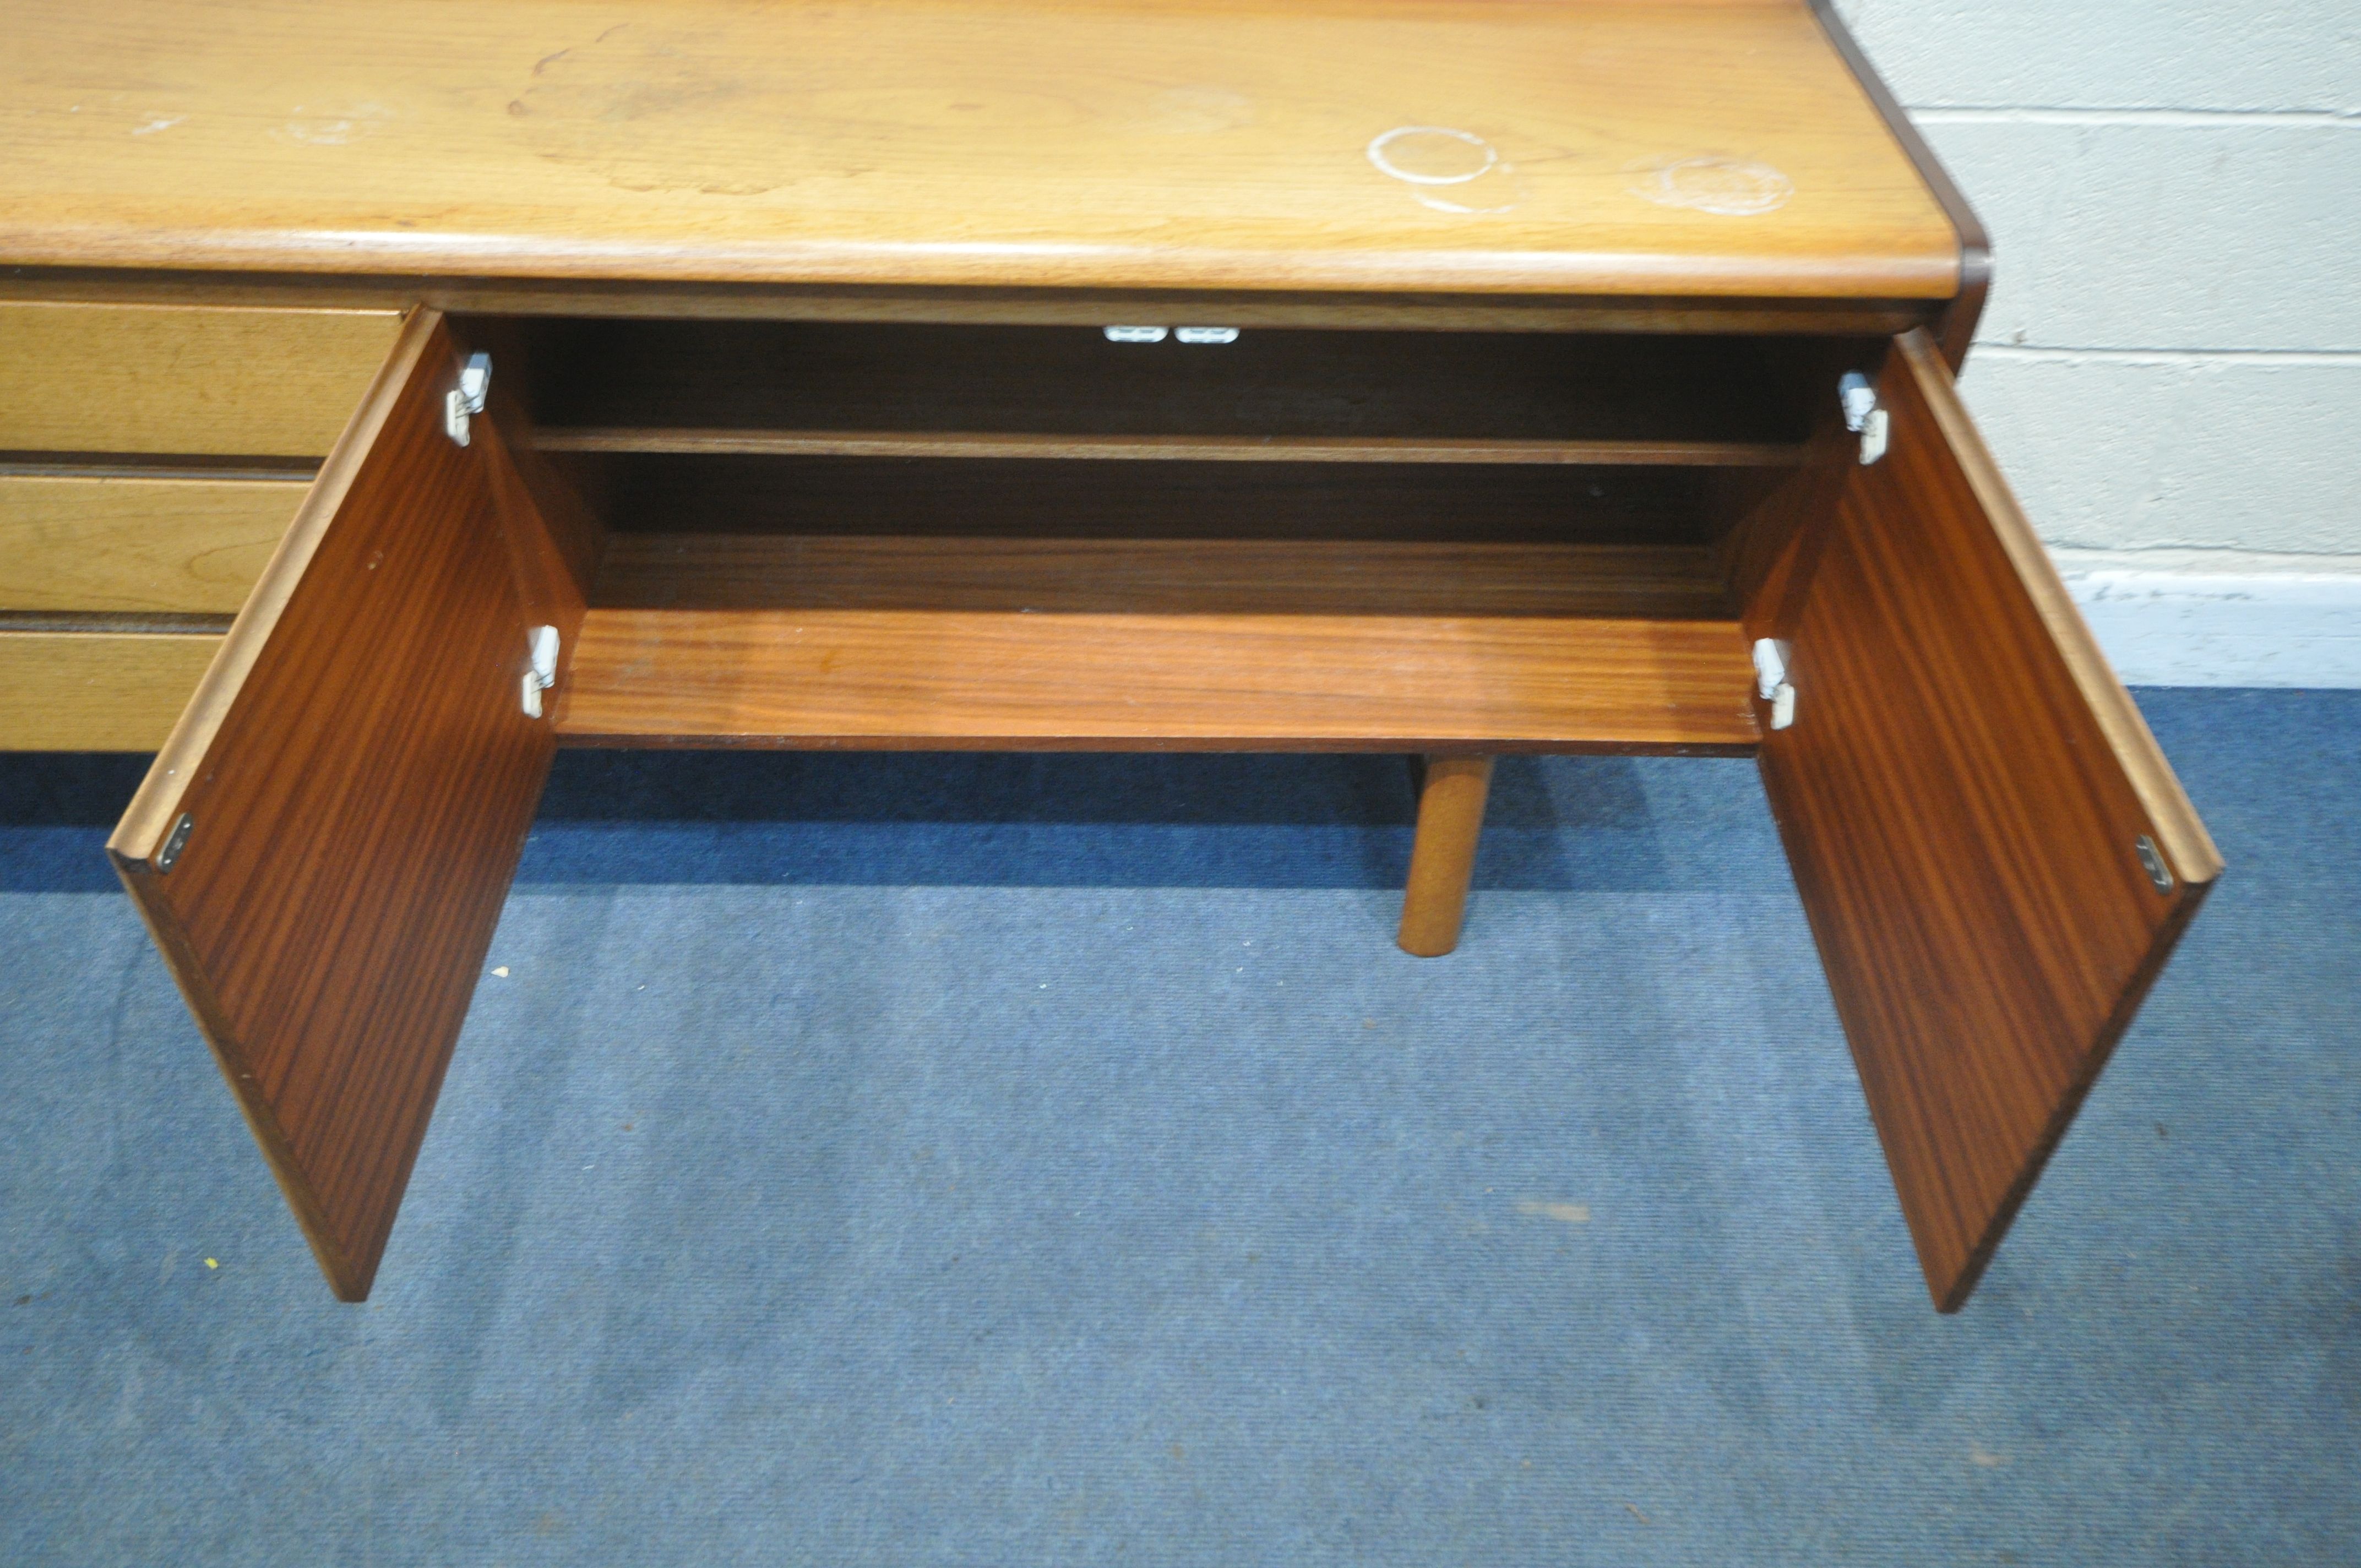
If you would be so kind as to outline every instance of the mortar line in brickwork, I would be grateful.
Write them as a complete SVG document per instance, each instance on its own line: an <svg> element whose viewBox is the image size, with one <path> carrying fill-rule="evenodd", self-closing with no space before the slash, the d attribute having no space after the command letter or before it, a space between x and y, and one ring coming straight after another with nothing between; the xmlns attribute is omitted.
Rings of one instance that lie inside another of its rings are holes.
<svg viewBox="0 0 2361 1568"><path fill-rule="evenodd" d="M2006 124L2224 128L2263 126L2301 128L2361 129L2361 108L2328 110L2195 109L2148 107L1914 104L1907 107L1913 120L1923 126Z"/></svg>
<svg viewBox="0 0 2361 1568"><path fill-rule="evenodd" d="M2348 367L2361 366L2361 350L2314 349L2188 348L2164 346L2107 347L2025 344L1978 339L1973 351L1975 356L2030 360L2072 360L2090 359L2128 363L2174 363L2186 361L2284 366L2330 365Z"/></svg>

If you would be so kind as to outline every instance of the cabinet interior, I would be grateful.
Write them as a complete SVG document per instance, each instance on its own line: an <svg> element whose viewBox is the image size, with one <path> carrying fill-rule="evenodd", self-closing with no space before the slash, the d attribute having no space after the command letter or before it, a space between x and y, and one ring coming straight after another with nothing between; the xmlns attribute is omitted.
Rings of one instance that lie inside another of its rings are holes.
<svg viewBox="0 0 2361 1568"><path fill-rule="evenodd" d="M656 320L471 320L462 335L490 347L530 429L516 433L587 502L603 538L555 725L573 743L906 747L1390 749L1745 751L1760 739L1732 587L1732 538L1783 481L1830 452L1832 340L1775 337L1248 329L1230 344L1116 343L1093 328Z"/></svg>

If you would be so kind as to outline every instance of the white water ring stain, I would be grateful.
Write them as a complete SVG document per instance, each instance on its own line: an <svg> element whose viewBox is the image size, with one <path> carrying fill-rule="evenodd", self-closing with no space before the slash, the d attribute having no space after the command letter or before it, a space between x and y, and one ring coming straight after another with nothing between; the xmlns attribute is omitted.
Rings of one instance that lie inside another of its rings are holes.
<svg viewBox="0 0 2361 1568"><path fill-rule="evenodd" d="M1628 186L1631 193L1659 204L1732 216L1758 215L1782 207L1793 193L1794 184L1779 169L1763 163L1708 156L1699 156L1653 161L1635 166L1638 177Z"/></svg>
<svg viewBox="0 0 2361 1568"><path fill-rule="evenodd" d="M1504 161L1490 143L1479 135L1454 127L1432 126L1401 126L1379 134L1367 144L1364 152L1372 166L1386 176L1422 189L1412 192L1420 203L1433 211L1460 214L1499 214L1512 210L1522 194L1521 181L1516 180L1514 166ZM1435 194L1433 188L1476 186L1464 193L1476 200L1460 201Z"/></svg>
<svg viewBox="0 0 2361 1568"><path fill-rule="evenodd" d="M1422 185L1453 185L1471 182L1499 164L1499 155L1488 141L1473 133L1444 126L1403 126L1384 132L1368 142L1366 152L1370 162L1382 173L1410 183ZM1464 170L1433 171L1422 169L1406 169L1394 160L1393 148L1406 138L1421 138L1401 148L1402 155L1421 163L1431 160L1439 152L1444 161L1464 161L1471 150L1477 159L1474 167Z"/></svg>

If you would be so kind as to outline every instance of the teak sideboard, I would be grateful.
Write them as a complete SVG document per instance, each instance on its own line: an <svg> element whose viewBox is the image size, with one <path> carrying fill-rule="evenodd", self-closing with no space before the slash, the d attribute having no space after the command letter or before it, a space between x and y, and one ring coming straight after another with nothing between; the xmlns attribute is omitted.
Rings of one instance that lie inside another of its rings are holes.
<svg viewBox="0 0 2361 1568"><path fill-rule="evenodd" d="M1328 0L1257 6L1177 0L814 0L265 5L247 0L26 0L11 9L0 161L0 744L159 751L107 846L338 1295L368 1294L557 746L1367 751L1425 759L1402 945L1437 954L1455 942L1491 756L1518 751L1754 755L1937 1307L1961 1304L2222 863L2134 707L2096 649L1953 389L1990 273L1977 223L1819 0Z"/></svg>

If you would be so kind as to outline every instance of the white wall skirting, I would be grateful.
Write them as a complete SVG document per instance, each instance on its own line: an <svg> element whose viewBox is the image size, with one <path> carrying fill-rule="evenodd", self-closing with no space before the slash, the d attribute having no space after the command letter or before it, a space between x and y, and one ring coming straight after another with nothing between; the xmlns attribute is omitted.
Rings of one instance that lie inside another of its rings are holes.
<svg viewBox="0 0 2361 1568"><path fill-rule="evenodd" d="M2361 573L2265 573L2244 575L2086 567L2060 562L2066 584L2121 678L2128 685L2361 688Z"/></svg>

